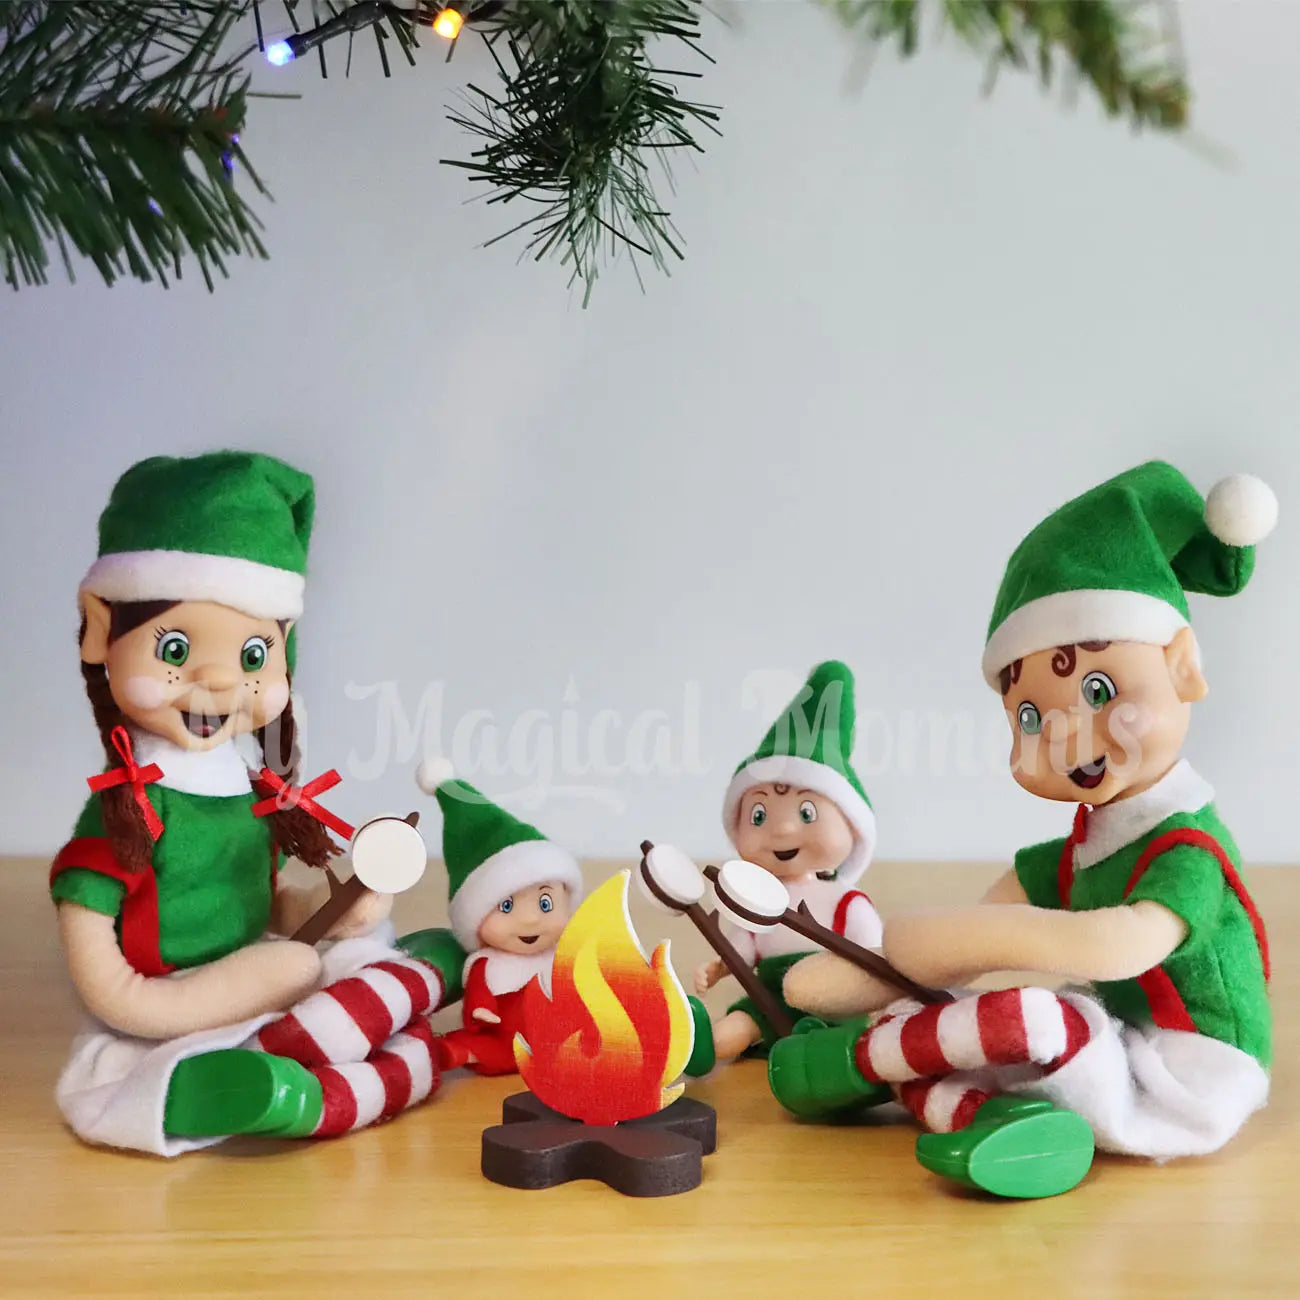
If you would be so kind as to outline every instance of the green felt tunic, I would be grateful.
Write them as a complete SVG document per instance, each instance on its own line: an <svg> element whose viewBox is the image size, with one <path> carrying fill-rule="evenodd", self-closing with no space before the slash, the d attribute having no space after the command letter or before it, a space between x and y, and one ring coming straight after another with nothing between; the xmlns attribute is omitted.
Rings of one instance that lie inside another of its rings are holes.
<svg viewBox="0 0 1300 1300"><path fill-rule="evenodd" d="M168 964L182 969L213 961L261 938L269 924L272 901L272 848L268 823L251 815L254 793L219 796L190 794L155 784L147 792L164 825L163 834L154 846L152 861L157 881L161 958ZM92 870L71 866L56 875L50 890L55 901L70 901L119 919L125 890L120 882ZM104 836L99 795L91 795L77 823L74 838Z"/></svg>
<svg viewBox="0 0 1300 1300"><path fill-rule="evenodd" d="M1153 860L1127 898L1124 893L1140 855L1152 841L1174 829L1191 828L1210 834L1240 870L1240 852L1211 802L1198 811L1176 813L1133 842L1091 866L1075 868L1069 910L1086 911L1148 900L1162 904L1188 924L1187 938L1162 964L1199 1032L1244 1050L1267 1067L1271 1058L1271 1019L1261 954L1249 916L1227 880L1220 862L1206 849L1178 844ZM1058 867L1066 840L1059 839L1022 849L1015 858L1016 873L1031 905L1059 909ZM1136 979L1098 982L1094 991L1111 1014L1130 1024L1149 1023L1152 1018L1148 998Z"/></svg>
<svg viewBox="0 0 1300 1300"><path fill-rule="evenodd" d="M758 980L774 998L793 1023L810 1013L790 1005L784 998L784 977L791 967L817 950L812 950L761 958L754 969ZM771 1047L779 1038L778 1032L750 997L746 996L729 1005L728 1012L741 1010L752 1019L760 1030L762 1037L746 1054L766 1056Z"/></svg>

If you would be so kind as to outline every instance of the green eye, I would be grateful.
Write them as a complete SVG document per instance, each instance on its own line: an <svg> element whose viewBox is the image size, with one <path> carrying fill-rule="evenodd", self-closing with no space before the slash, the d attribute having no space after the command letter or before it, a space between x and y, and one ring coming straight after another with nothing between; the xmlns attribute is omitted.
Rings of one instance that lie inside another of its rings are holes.
<svg viewBox="0 0 1300 1300"><path fill-rule="evenodd" d="M751 825L758 827L762 826L765 822L767 818L767 812L765 806L761 803L756 803L751 810L750 815L750 819Z"/></svg>
<svg viewBox="0 0 1300 1300"><path fill-rule="evenodd" d="M241 650L241 664L245 672L253 673L261 670L266 664L269 647L267 641L260 637L255 636L249 638L244 644Z"/></svg>
<svg viewBox="0 0 1300 1300"><path fill-rule="evenodd" d="M1117 697L1117 689L1112 679L1104 672L1094 671L1087 674L1081 681L1081 691L1084 701L1095 711L1099 711Z"/></svg>
<svg viewBox="0 0 1300 1300"><path fill-rule="evenodd" d="M818 814L815 804L810 800L804 800L799 807L799 814L801 821L805 824L811 824L817 820Z"/></svg>
<svg viewBox="0 0 1300 1300"><path fill-rule="evenodd" d="M189 656L190 644L187 636L181 631L170 631L159 634L156 649L156 658L171 666L178 667L185 664Z"/></svg>
<svg viewBox="0 0 1300 1300"><path fill-rule="evenodd" d="M1030 702L1025 702L1020 705L1017 715L1018 724L1023 734L1030 735L1036 735L1040 733L1042 728L1042 720L1039 711L1035 705Z"/></svg>

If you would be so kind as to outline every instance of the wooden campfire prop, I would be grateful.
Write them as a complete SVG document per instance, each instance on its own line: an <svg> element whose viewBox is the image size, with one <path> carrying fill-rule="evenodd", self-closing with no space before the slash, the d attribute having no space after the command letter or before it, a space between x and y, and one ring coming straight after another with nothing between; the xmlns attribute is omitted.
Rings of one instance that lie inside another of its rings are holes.
<svg viewBox="0 0 1300 1300"><path fill-rule="evenodd" d="M691 1190L702 1182L702 1158L716 1147L716 1119L711 1106L681 1096L684 1085L677 1082L693 1050L693 1023L688 1000L670 965L666 941L646 960L627 913L628 870L603 883L576 912L556 947L549 993L535 977L525 990L524 1034L515 1040L515 1057L528 1092L506 1098L502 1123L483 1132L480 1168L489 1180L516 1188L539 1189L582 1178L595 1178L627 1196L664 1196Z"/></svg>

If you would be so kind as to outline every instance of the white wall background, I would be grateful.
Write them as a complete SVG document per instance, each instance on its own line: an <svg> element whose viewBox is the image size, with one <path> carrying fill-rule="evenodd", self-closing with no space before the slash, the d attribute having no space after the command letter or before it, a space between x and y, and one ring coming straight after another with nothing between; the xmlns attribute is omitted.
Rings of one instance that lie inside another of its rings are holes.
<svg viewBox="0 0 1300 1300"><path fill-rule="evenodd" d="M1042 513L1103 477L1151 455L1172 458L1202 486L1242 468L1272 480L1285 510L1248 593L1228 603L1192 598L1214 691L1198 712L1191 749L1250 859L1297 861L1295 821L1300 483L1300 9L1274 1L1189 3L1183 13L1201 136L1232 155L1222 166L1183 142L1135 136L1085 102L1070 112L1011 75L982 100L980 64L948 42L905 65L883 55L862 84L850 45L826 16L787 0L730 9L699 96L725 105L725 136L679 178L676 214L689 258L671 279L610 276L584 313L557 265L516 264L517 244L477 249L510 214L466 203L466 181L437 160L468 149L442 116L462 78L489 75L469 43L449 68L433 57L383 85L369 57L350 81L317 79L312 65L262 77L306 98L258 105L244 141L278 200L266 212L270 264L241 263L217 292L79 283L19 292L0 303L0 528L4 741L0 748L0 850L49 851L68 833L99 751L76 671L74 589L94 553L94 521L117 474L139 456L240 444L279 454L316 474L319 522L297 681L310 709L309 767L353 774L331 803L347 816L421 805L399 734L373 763L380 709L356 690L387 680L410 720L430 689L430 747L448 749L470 710L490 710L504 740L523 734L533 770L468 772L583 854L629 856L643 835L719 852L718 806L729 772L771 721L755 701L824 656L842 656L857 669L862 716L858 761L881 818L881 857L994 858L1065 827L1069 813L1020 793L1004 769L1001 711L977 671L985 621L1006 554ZM582 766L601 710L615 711L606 771L538 777L537 747L570 731ZM669 718L666 762L628 753L628 727Z"/></svg>

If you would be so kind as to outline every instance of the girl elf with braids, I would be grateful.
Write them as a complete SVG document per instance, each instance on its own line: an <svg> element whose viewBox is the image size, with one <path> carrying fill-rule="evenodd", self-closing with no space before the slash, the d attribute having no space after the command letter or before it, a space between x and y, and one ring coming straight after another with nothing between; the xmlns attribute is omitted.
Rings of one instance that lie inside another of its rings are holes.
<svg viewBox="0 0 1300 1300"><path fill-rule="evenodd" d="M80 587L82 673L108 764L51 871L51 890L70 976L93 1020L77 1039L56 1090L61 1111L76 1134L88 1141L171 1156L237 1134L329 1137L384 1118L427 1098L438 1086L440 1069L425 1016L441 1004L448 981L432 966L394 948L389 895L366 892L317 947L287 939L317 908L317 892L280 885L277 871L288 854L321 868L339 851L320 822L320 807L300 789L290 678L314 503L312 479L284 463L256 453L219 452L184 460L160 457L138 463L120 479L100 520L100 553ZM264 755L261 779L251 777L234 739L251 732Z"/></svg>

